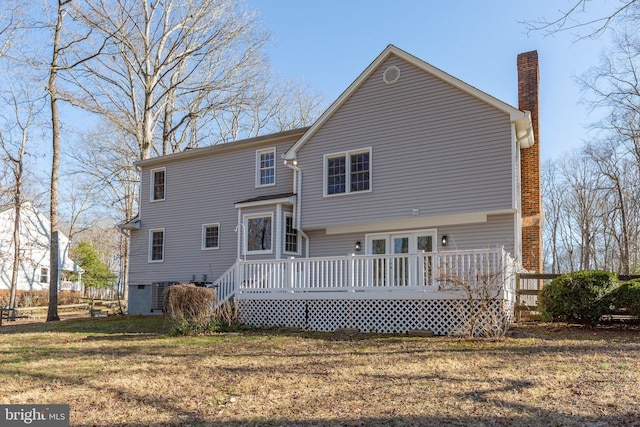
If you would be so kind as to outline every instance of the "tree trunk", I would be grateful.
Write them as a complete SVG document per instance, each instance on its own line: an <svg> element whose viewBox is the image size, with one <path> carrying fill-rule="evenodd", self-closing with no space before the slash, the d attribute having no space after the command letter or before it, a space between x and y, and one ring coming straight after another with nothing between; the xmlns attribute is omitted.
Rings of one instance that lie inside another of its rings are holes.
<svg viewBox="0 0 640 427"><path fill-rule="evenodd" d="M20 185L17 181L16 186L17 192L16 196L14 226L13 236L14 252L12 274L10 293L9 309L11 310L11 318L15 320L15 315L17 291L17 286L20 258L20 229L21 217L20 194L19 196L20 189Z"/></svg>
<svg viewBox="0 0 640 427"><path fill-rule="evenodd" d="M51 224L50 245L50 268L49 301L47 321L55 321L60 320L57 312L58 299L59 265L59 249L58 226L59 221L58 206L58 192L60 157L60 138L58 104L57 105L58 97L56 83L58 68L58 61L60 38L60 33L62 28L63 12L63 5L71 0L58 0L57 18L52 49L52 59L48 84L47 88L50 98L52 130L52 162L51 179L50 202L50 220Z"/></svg>

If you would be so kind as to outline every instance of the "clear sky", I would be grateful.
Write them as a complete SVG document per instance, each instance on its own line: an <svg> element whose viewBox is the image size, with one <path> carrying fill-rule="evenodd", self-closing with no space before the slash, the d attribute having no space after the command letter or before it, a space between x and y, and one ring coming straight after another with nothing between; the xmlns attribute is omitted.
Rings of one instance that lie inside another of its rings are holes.
<svg viewBox="0 0 640 427"><path fill-rule="evenodd" d="M538 49L541 75L541 146L543 160L557 158L581 145L588 137L587 128L596 118L581 101L582 95L575 78L597 63L599 53L609 45L606 37L594 40L588 39L575 43L575 35L567 32L545 37L541 32L528 34L522 22L544 17L554 18L570 4L568 0L353 0L248 0L248 4L260 12L264 27L272 33L273 42L268 51L272 66L284 75L303 79L324 96L327 105L338 97L377 56L388 44L392 44L493 96L517 107L516 54ZM588 3L589 12L595 14L609 9L614 2L605 0L596 4Z"/></svg>

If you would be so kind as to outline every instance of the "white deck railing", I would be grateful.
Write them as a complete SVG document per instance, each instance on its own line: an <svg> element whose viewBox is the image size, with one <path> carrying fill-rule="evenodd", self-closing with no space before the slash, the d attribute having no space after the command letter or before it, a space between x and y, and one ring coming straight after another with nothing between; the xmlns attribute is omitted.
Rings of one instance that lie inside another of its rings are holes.
<svg viewBox="0 0 640 427"><path fill-rule="evenodd" d="M512 258L501 248L480 250L452 251L433 253L382 255L354 255L338 257L308 258L293 258L282 260L238 261L212 285L218 290L218 303L226 301L235 293L249 294L293 292L327 292L399 290L440 291L460 291L465 289L456 289L458 279L465 286L476 287L489 285L502 292L502 297L509 300L513 297L515 290L515 274L517 267Z"/></svg>

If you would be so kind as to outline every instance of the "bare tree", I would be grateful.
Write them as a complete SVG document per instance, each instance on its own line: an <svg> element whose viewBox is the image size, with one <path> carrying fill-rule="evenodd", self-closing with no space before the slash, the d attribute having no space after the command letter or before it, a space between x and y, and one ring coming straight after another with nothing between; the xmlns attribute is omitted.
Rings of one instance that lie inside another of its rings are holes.
<svg viewBox="0 0 640 427"><path fill-rule="evenodd" d="M127 222L133 219L138 205L138 190L139 178L134 163L138 156L138 147L136 142L130 134L122 131L115 130L110 126L103 126L83 135L80 145L70 155L75 161L76 167L74 174L82 175L87 181L87 185L93 189L93 197L103 213L112 213L111 221L112 225L123 222ZM126 299L128 270L129 244L128 234L124 231L117 235L119 239L118 247L119 259L117 263L121 285Z"/></svg>
<svg viewBox="0 0 640 427"><path fill-rule="evenodd" d="M97 41L108 39L108 50L73 73L73 79L82 90L82 97L75 100L89 110L105 116L118 127L134 136L138 144L140 158L144 159L168 150L169 144L177 145L179 133L194 126L200 127L209 112L227 104L237 91L259 77L256 73L264 57L259 54L267 39L266 34L258 30L254 14L248 12L240 3L217 0L192 0L179 2L174 0L92 0L76 5L74 15L93 31Z"/></svg>
<svg viewBox="0 0 640 427"><path fill-rule="evenodd" d="M12 311L12 317L15 317L17 287L19 268L22 261L21 230L22 219L21 214L24 200L25 171L24 167L27 154L27 143L30 138L31 127L42 108L42 102L31 100L27 91L24 87L20 89L12 88L0 97L3 102L10 110L11 116L0 115L4 125L0 129L0 146L2 150L4 159L9 163L12 177L12 182L10 190L11 203L14 213L13 235L12 239L13 247L12 270L9 307Z"/></svg>
<svg viewBox="0 0 640 427"><path fill-rule="evenodd" d="M73 30L68 32L72 35L63 38L63 25L72 4L72 0L57 0L56 4L51 47L51 61L47 68L48 74L46 89L50 101L51 117L52 161L50 192L50 212L51 234L49 310L47 316L47 321L59 321L57 310L57 289L60 278L59 263L59 177L61 151L60 144L60 128L59 101L73 101L65 95L65 90L61 91L58 84L58 77L63 73L69 73L101 54L109 39L101 39L94 49L82 52L79 56L77 52L79 44L90 38L93 29L89 29L85 33L73 34Z"/></svg>
<svg viewBox="0 0 640 427"><path fill-rule="evenodd" d="M596 38L600 36L609 28L616 23L637 22L640 17L640 9L638 0L620 0L614 5L608 5L608 11L603 14L591 14L588 4L591 0L572 0L567 8L558 11L558 16L550 19L546 18L537 19L524 23L529 32L536 31L541 31L547 35L551 35L560 32L566 31L575 32L577 39L592 38Z"/></svg>
<svg viewBox="0 0 640 427"><path fill-rule="evenodd" d="M60 140L57 79L59 68L59 57L62 49L60 43L63 20L65 12L63 7L72 0L57 0L57 15L52 45L52 56L47 87L50 101L52 140L52 162L50 192L50 269L49 304L48 308L47 321L58 321L59 317L57 312L58 284L60 276L59 267L59 227L58 198L60 158Z"/></svg>
<svg viewBox="0 0 640 427"><path fill-rule="evenodd" d="M557 162L548 161L543 165L542 174L542 196L544 201L545 211L545 218L543 230L543 234L545 242L544 249L545 263L550 269L550 273L559 273L561 269L559 242L562 229L562 221L565 208L563 195L565 192L566 187L559 177Z"/></svg>
<svg viewBox="0 0 640 427"><path fill-rule="evenodd" d="M303 83L271 75L266 69L262 74L263 79L257 79L238 93L233 103L212 112L212 117L216 125L214 129L218 131L218 135L210 135L210 139L216 143L222 143L260 135L266 133L279 132L311 125L320 113L321 97L311 91Z"/></svg>

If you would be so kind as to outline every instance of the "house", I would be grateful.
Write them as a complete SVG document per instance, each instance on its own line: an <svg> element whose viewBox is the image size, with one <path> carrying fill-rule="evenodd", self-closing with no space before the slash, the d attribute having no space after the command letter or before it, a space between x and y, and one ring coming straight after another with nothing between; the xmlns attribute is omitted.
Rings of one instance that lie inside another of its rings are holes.
<svg viewBox="0 0 640 427"><path fill-rule="evenodd" d="M17 293L33 291L48 291L50 280L50 221L33 206L26 204L20 209L20 244L21 252L18 272ZM15 208L9 207L0 211L0 295L5 295L10 293L13 269L14 249L13 235L15 224ZM69 239L63 234L59 232L59 246L60 250L59 263L59 272L77 273L80 278L83 271L78 265L69 258ZM82 281L79 279L75 282L62 280L57 290L83 293Z"/></svg>
<svg viewBox="0 0 640 427"><path fill-rule="evenodd" d="M138 161L142 178L139 216L122 227L131 231L129 313L161 313L163 290L172 283L192 282L216 287L220 302L232 297L239 303L241 319L248 323L296 326L325 331L345 327L391 332L425 329L448 334L457 326L457 307L466 304L460 293L445 286L446 273L471 276L491 272L502 276L499 300L508 312L513 303L513 280L505 274L520 265L531 271L541 271L538 117L538 64L535 50L518 56L519 108L512 107L390 44L310 127Z"/></svg>

